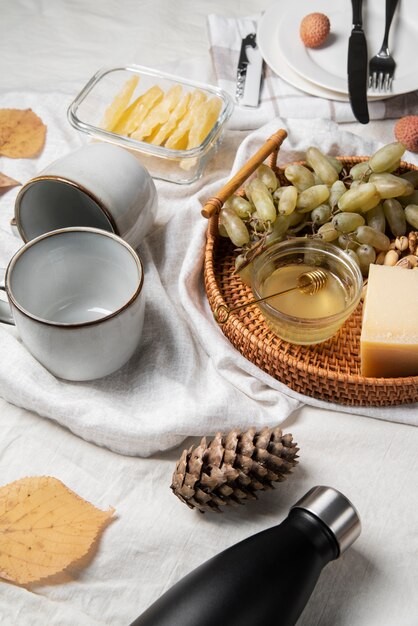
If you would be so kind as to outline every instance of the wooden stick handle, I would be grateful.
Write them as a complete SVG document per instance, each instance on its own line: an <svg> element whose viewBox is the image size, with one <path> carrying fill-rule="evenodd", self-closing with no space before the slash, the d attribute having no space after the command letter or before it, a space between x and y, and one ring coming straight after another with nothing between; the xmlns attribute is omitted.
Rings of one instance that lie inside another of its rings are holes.
<svg viewBox="0 0 418 626"><path fill-rule="evenodd" d="M206 202L201 212L204 217L208 219L213 215L219 213L224 203L244 182L267 158L270 154L275 159L277 159L277 154L283 141L287 137L287 133L283 128L274 133L237 173L232 177L220 191Z"/></svg>

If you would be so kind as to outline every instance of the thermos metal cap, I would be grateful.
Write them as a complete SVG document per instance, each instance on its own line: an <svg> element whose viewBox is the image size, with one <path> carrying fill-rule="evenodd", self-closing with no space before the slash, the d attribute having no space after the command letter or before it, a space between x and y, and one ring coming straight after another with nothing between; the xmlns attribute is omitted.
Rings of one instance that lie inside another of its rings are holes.
<svg viewBox="0 0 418 626"><path fill-rule="evenodd" d="M295 504L291 508L300 508L306 510L319 519L328 527L335 537L341 554L358 538L361 532L361 522L357 511L350 501L340 492L334 488L323 486L316 486L310 490Z"/></svg>

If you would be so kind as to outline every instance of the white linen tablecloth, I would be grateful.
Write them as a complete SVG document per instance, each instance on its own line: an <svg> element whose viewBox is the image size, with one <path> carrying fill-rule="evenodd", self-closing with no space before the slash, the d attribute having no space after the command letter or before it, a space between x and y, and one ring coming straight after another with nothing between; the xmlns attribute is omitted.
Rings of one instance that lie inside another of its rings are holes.
<svg viewBox="0 0 418 626"><path fill-rule="evenodd" d="M213 554L241 539L283 520L292 504L314 484L328 484L348 495L360 512L364 529L358 541L340 560L327 566L298 626L417 626L418 606L415 588L418 575L417 497L418 491L418 429L400 422L415 423L417 407L403 407L366 417L295 397L234 352L211 319L202 287L198 258L202 250L206 225L200 214L200 203L218 190L230 175L279 125L290 131L280 156L286 161L301 155L312 136L334 152L341 147L359 154L391 139L394 121L375 121L364 127L321 120L271 119L263 130L250 135L235 113L221 147L205 173L205 178L186 188L157 182L161 200L155 228L139 251L147 265L147 325L142 346L128 367L102 382L73 384L55 380L23 348L14 329L0 327L0 453L1 485L28 475L54 475L97 507L116 507L116 518L105 531L85 568L74 565L54 581L25 588L0 581L0 622L2 626L123 626L131 621L176 580ZM47 145L38 160L18 161L0 158L0 170L23 182L48 163L84 141L64 120L68 102L99 67L131 63L162 67L196 79L212 78L206 17L210 12L236 18L262 12L271 0L210 1L156 0L152 3L81 0L45 3L40 0L1 0L0 5L0 106L32 107L48 125ZM234 425L280 423L285 432L292 432L301 449L300 462L293 475L273 492L260 494L260 500L217 516L194 514L168 490L175 462L191 439L172 451L154 452L177 444L187 436ZM5 264L21 243L10 234L9 221L17 188L0 196L0 264ZM180 259L177 248L159 248L165 241L179 238L183 246ZM154 340L163 320L168 323L165 342ZM138 454L152 454L151 458L134 458Z"/></svg>
<svg viewBox="0 0 418 626"><path fill-rule="evenodd" d="M221 147L201 180L188 187L157 181L160 215L154 228L138 249L145 267L144 290L146 313L142 342L129 363L117 372L103 379L79 383L58 380L35 360L20 340L14 328L0 328L0 393L6 400L55 420L83 438L121 453L145 456L178 445L186 436L210 434L226 428L279 424L304 403L418 425L417 404L385 408L361 407L342 407L301 396L267 375L240 355L225 338L213 319L203 288L203 256L207 223L200 213L201 205L231 177L230 161L225 157L232 145L238 147L231 171L236 172L276 129L284 127L289 134L280 151L279 164L301 159L310 143L331 154L371 154L378 146L340 130L334 122L314 119L310 120L275 119L246 136L240 145L241 131L229 130ZM4 159L8 174L24 183L53 159L66 153L83 139L69 129L64 113L70 98L59 94L20 94L0 97L0 105L32 107L49 127L46 146L40 158L23 163ZM4 262L9 261L5 252L20 247L21 242L7 231L7 222L12 216L13 198L19 190L15 188L0 198L1 223L0 244Z"/></svg>

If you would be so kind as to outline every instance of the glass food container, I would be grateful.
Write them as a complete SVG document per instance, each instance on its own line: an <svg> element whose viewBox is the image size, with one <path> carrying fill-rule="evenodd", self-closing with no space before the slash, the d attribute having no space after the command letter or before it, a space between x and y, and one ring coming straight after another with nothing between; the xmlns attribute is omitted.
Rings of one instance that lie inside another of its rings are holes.
<svg viewBox="0 0 418 626"><path fill-rule="evenodd" d="M68 111L68 119L75 128L95 139L111 142L130 150L144 165L152 177L180 184L190 183L201 177L207 162L213 154L221 140L226 123L233 111L232 99L226 92L219 88L189 80L141 66L125 67L99 70L88 82L70 105ZM192 93L196 90L203 92L208 100L217 97L220 102L216 120L206 136L199 145L187 149L174 149L161 145L155 145L149 141L139 140L121 133L104 129L103 120L107 109L123 90L129 80L138 76L138 83L125 106L133 104L137 98L156 85L165 94L176 86L181 87L182 94Z"/></svg>

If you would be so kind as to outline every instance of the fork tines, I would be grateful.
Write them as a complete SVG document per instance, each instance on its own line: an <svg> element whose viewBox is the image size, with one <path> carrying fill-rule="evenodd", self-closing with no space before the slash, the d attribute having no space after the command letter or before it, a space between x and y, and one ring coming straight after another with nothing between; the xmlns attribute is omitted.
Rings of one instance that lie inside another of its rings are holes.
<svg viewBox="0 0 418 626"><path fill-rule="evenodd" d="M369 87L380 92L387 92L391 90L396 64L393 57L390 52L388 43L389 37L389 33L392 21L398 2L398 0L386 0L385 5L385 28L384 35L381 47L379 51L369 62Z"/></svg>
<svg viewBox="0 0 418 626"><path fill-rule="evenodd" d="M386 92L391 90L392 86L393 78L393 74L380 72L374 72L369 75L369 88L380 92L384 91Z"/></svg>

